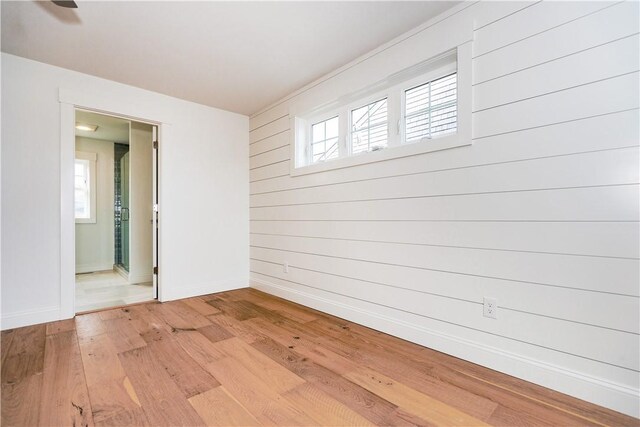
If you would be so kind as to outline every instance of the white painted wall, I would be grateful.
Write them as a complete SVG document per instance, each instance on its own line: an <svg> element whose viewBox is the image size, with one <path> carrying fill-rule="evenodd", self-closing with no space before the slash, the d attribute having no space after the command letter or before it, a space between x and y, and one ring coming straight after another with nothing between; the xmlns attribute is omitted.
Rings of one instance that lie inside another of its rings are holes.
<svg viewBox="0 0 640 427"><path fill-rule="evenodd" d="M61 292L61 128L60 90L78 100L76 105L98 104L101 110L163 122L160 151L160 299L168 300L246 286L248 282L248 117L208 107L2 53L2 231L2 329L58 319L69 315L68 302Z"/></svg>
<svg viewBox="0 0 640 427"><path fill-rule="evenodd" d="M153 173L152 168L152 129L150 125L135 122L131 122L130 145L130 199L129 203L130 209L130 248L129 279L130 283L143 283L152 281L153 277L153 238L151 221L153 213L152 182Z"/></svg>
<svg viewBox="0 0 640 427"><path fill-rule="evenodd" d="M313 83L251 118L250 147L251 286L486 366L638 417L639 374L639 179L638 2L479 2L465 3L409 33ZM290 177L290 113L325 103L473 39L473 144L469 146L295 177ZM483 296L498 298L498 320L483 317ZM283 263L289 263L289 273L283 273Z"/></svg>
<svg viewBox="0 0 640 427"><path fill-rule="evenodd" d="M75 257L76 273L82 273L112 269L114 260L114 142L80 137L76 137L76 151L96 153L96 223L75 223L75 234L76 252Z"/></svg>

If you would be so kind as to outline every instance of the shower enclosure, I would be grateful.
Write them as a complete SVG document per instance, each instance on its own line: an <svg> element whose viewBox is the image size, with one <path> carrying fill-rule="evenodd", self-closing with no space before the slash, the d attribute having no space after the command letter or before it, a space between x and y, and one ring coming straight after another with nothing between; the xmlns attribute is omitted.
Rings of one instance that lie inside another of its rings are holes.
<svg viewBox="0 0 640 427"><path fill-rule="evenodd" d="M121 225L122 229L121 236L122 260L122 264L125 270L129 271L129 234L130 230L129 223L130 216L129 207L129 153L126 153L121 160Z"/></svg>
<svg viewBox="0 0 640 427"><path fill-rule="evenodd" d="M130 225L130 196L129 198L130 189L129 146L125 144L114 144L114 175L115 183L114 218L115 264L128 272L130 268L130 249L129 245Z"/></svg>

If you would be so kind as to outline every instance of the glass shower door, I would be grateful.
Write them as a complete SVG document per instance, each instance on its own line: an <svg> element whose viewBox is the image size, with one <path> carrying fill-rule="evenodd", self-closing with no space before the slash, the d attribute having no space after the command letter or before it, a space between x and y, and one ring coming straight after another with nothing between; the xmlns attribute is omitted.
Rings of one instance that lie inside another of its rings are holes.
<svg viewBox="0 0 640 427"><path fill-rule="evenodd" d="M129 196L129 183L130 179L129 160L129 153L127 152L120 160L121 179L120 183L121 197L121 232L120 236L121 240L122 262L123 267L129 272L129 257L130 253L129 242L130 227Z"/></svg>

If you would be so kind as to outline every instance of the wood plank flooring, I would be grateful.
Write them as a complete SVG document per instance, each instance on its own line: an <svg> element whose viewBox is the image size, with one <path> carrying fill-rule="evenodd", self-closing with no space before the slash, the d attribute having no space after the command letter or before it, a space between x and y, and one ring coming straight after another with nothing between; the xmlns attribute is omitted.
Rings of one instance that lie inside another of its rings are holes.
<svg viewBox="0 0 640 427"><path fill-rule="evenodd" d="M251 289L240 290L160 304L152 303L82 315L74 319L4 331L1 340L2 383L1 416L2 426L89 426L304 425L359 426L363 425L424 426L542 425L639 426L640 421L588 403L307 308Z"/></svg>

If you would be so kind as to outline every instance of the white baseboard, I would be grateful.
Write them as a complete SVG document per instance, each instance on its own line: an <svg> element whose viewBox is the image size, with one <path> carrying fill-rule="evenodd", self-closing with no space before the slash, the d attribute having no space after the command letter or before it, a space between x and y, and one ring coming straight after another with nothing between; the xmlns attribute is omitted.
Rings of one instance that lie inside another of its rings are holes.
<svg viewBox="0 0 640 427"><path fill-rule="evenodd" d="M101 271L112 270L113 268L113 262L106 262L102 263L82 264L76 265L75 270L76 274L95 272Z"/></svg>
<svg viewBox="0 0 640 427"><path fill-rule="evenodd" d="M170 287L171 291L169 291L161 283L159 291L159 300L163 302L186 298L222 292L249 287L249 278L241 278L243 279L238 279L219 281L212 281L205 284L199 284L187 286L174 286Z"/></svg>
<svg viewBox="0 0 640 427"><path fill-rule="evenodd" d="M54 321L61 319L60 307L56 306L57 307L49 307L40 309L11 313L2 313L0 320L0 329L4 330Z"/></svg>
<svg viewBox="0 0 640 427"><path fill-rule="evenodd" d="M148 283L153 281L153 276L152 274L148 274L136 275L129 274L128 279L129 283L132 284L144 283Z"/></svg>
<svg viewBox="0 0 640 427"><path fill-rule="evenodd" d="M130 271L125 270L123 266L118 264L114 264L108 269L112 269L126 280L131 284L148 283L153 281L153 274L149 273L135 274Z"/></svg>
<svg viewBox="0 0 640 427"><path fill-rule="evenodd" d="M583 373L573 371L489 346L451 336L410 323L327 299L298 290L289 289L263 280L251 279L251 286L257 289L301 304L372 328L442 352L555 390L638 418L640 411L640 395L639 390L593 377Z"/></svg>

